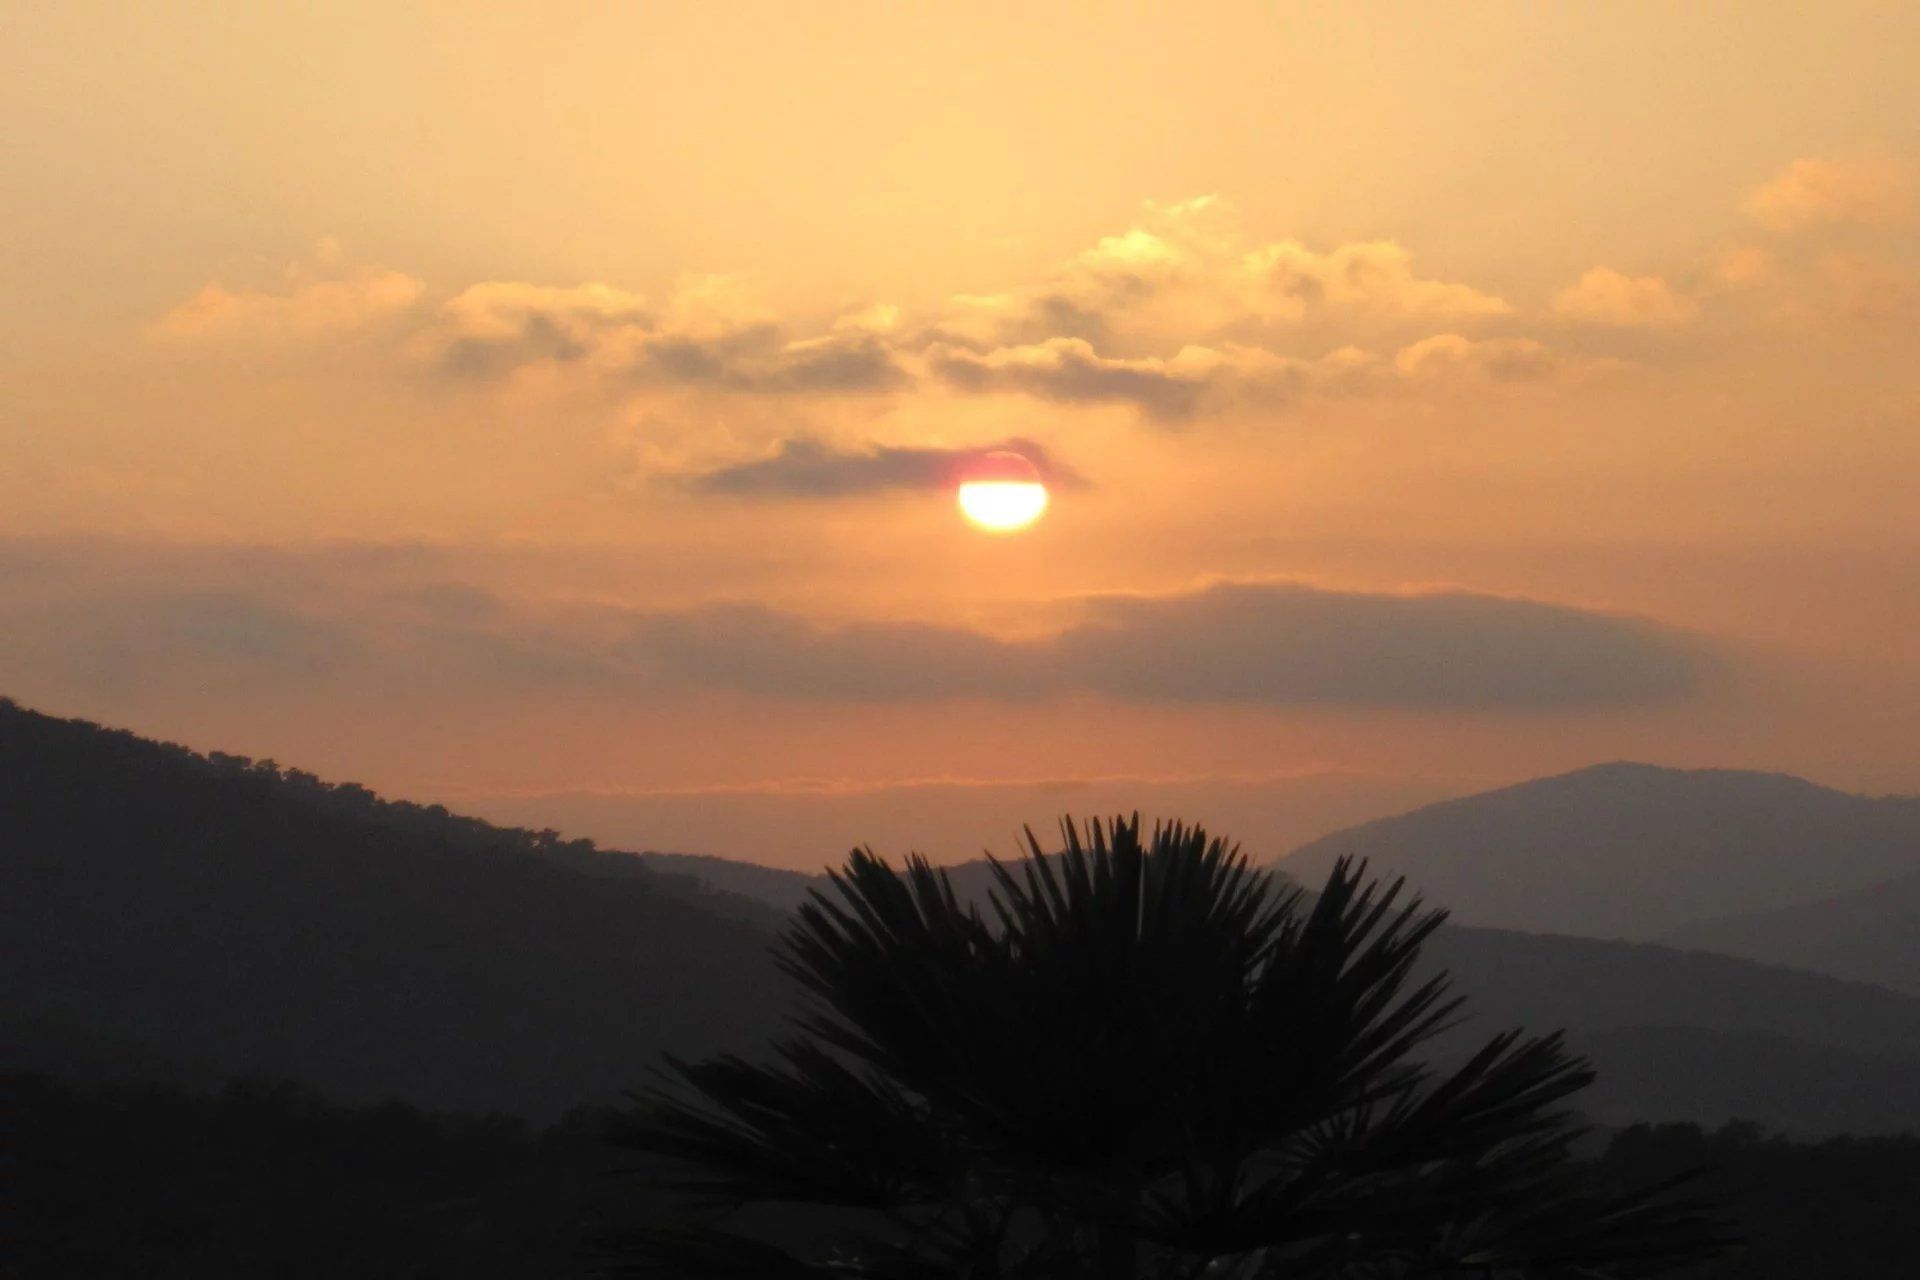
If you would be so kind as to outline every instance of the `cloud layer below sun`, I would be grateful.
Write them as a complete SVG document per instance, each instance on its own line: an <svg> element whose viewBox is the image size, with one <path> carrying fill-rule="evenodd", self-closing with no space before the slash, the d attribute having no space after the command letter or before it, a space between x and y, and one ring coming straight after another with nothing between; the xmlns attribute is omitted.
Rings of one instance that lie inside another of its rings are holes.
<svg viewBox="0 0 1920 1280"><path fill-rule="evenodd" d="M86 546L0 542L0 579L10 587L0 614L0 671L33 671L76 690L99 692L178 683L234 689L396 687L516 700L576 694L646 702L707 690L807 703L968 700L1018 704L1084 693L1124 702L1570 711L1678 703L1707 693L1723 660L1708 641L1639 619L1557 604L1463 591L1378 593L1283 582L1220 582L1182 593L1095 596L1067 602L1063 624L1037 635L1011 638L957 624L914 620L825 622L751 604L716 604L668 611L510 599L434 571L439 557L424 549L343 548L333 553L120 554L112 571Z"/></svg>

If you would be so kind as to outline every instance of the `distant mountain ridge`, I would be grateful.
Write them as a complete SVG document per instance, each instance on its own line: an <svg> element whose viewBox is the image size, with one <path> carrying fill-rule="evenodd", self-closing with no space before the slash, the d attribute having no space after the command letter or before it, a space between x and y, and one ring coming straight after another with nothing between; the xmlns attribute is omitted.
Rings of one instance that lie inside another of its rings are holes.
<svg viewBox="0 0 1920 1280"><path fill-rule="evenodd" d="M348 1102L395 1096L426 1105L549 1116L574 1104L608 1102L646 1078L663 1050L689 1055L762 1045L791 1009L791 990L770 961L773 930L810 878L746 864L660 855L634 859L540 832L513 831L230 757L207 756L0 703L0 941L10 961L0 973L0 1032L25 1043L9 1055L42 1071L85 1062L116 1071L157 1069L195 1080L249 1072L298 1079ZM1920 1129L1920 1093L1886 1083L1920 1078L1920 998L1704 953L1449 927L1434 940L1427 963L1452 969L1473 1014L1472 1035L1518 1024L1540 1031L1561 1027L1618 1077L1598 1099L1620 1117L1717 1119L1738 1113L1781 1128ZM1661 1101L1663 1063L1695 1073L1701 1088ZM984 863L955 869L963 893L984 888ZM701 871L768 900L718 891L683 873ZM1779 1055L1756 1057L1754 1045L1789 1044Z"/></svg>
<svg viewBox="0 0 1920 1280"><path fill-rule="evenodd" d="M1302 846L1277 864L1311 883L1344 853L1365 857L1379 872L1401 874L1432 900L1448 905L1462 924L1651 941L1702 918L1782 908L1854 891L1920 867L1920 797L1858 797L1785 775L1729 770L1683 770L1616 762L1436 804L1340 831Z"/></svg>
<svg viewBox="0 0 1920 1280"><path fill-rule="evenodd" d="M812 874L716 856L647 851L633 855L644 865L665 875L695 879L720 892L748 897L779 913L791 911L807 900L811 889L824 887L828 884L825 874Z"/></svg>
<svg viewBox="0 0 1920 1280"><path fill-rule="evenodd" d="M1671 945L1735 955L1881 985L1920 996L1920 868L1846 894L1783 908L1721 916L1684 925L1662 939Z"/></svg>

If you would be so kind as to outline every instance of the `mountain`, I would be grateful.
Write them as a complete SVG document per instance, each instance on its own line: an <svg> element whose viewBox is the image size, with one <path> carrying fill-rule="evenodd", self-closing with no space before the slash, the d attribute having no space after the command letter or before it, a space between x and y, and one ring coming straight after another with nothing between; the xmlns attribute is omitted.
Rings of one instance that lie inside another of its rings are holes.
<svg viewBox="0 0 1920 1280"><path fill-rule="evenodd" d="M763 1044L789 1009L790 989L769 960L774 927L814 878L735 862L606 852L547 833L502 828L238 757L198 754L81 722L55 720L0 702L0 947L0 1029L10 1066L71 1075L162 1078L196 1086L240 1074L296 1079L346 1103L396 1097L420 1105L550 1116L574 1105L604 1103L646 1078L663 1049L690 1056ZM1576 1048L1594 1054L1609 1078L1596 1100L1609 1117L1714 1120L1736 1113L1786 1130L1919 1128L1920 1082L1920 998L1703 952L1448 926L1430 943L1428 963L1451 970L1473 1016L1443 1052L1501 1027L1567 1028ZM982 893L988 868L977 862L955 869L962 893ZM714 889L692 870L765 899Z"/></svg>
<svg viewBox="0 0 1920 1280"><path fill-rule="evenodd" d="M119 1057L180 1063L185 1077L245 1073L300 1079L346 1101L400 1098L435 1106L549 1115L577 1104L607 1102L644 1080L663 1048L691 1054L758 1044L785 1010L785 990L768 957L770 909L550 834L495 828L435 808L382 802L365 790L227 756L208 756L0 703L0 945L0 1025L35 1036L24 1053L43 1069L65 1047L108 1044ZM85 1046L75 1056L92 1062L109 1055Z"/></svg>
<svg viewBox="0 0 1920 1280"><path fill-rule="evenodd" d="M1504 1027L1521 1026L1536 1030L1564 1029L1581 1045L1602 1035L1685 1028L1726 1036L1770 1036L1864 1057L1920 1064L1920 999L1880 988L1731 957L1645 944L1448 925L1439 930L1423 950L1422 965L1451 973L1456 991L1469 997L1463 1034L1476 1037ZM1911 1076L1911 1102L1920 1107L1920 1073Z"/></svg>
<svg viewBox="0 0 1920 1280"><path fill-rule="evenodd" d="M643 865L668 875L683 877L703 883L720 892L748 897L770 909L782 917L806 901L812 889L828 887L826 875L815 875L717 856L654 852L635 854Z"/></svg>
<svg viewBox="0 0 1920 1280"><path fill-rule="evenodd" d="M1652 1115L1714 1126L1736 1121L1756 1122L1786 1134L1807 1135L1920 1132L1916 1063L1912 1060L1848 1052L1760 1032L1717 1032L1688 1027L1662 1027L1596 1033L1579 1038L1578 1047L1598 1072L1596 1082L1578 1099L1582 1112L1594 1124L1625 1127Z"/></svg>
<svg viewBox="0 0 1920 1280"><path fill-rule="evenodd" d="M1427 899L1448 906L1463 924L1649 941L1701 918L1775 909L1841 894L1920 868L1920 797L1869 798L1842 793L1785 775L1721 770L1678 770L1625 763L1603 765L1430 806L1335 833L1299 848L1279 864L1307 883L1318 881L1342 853L1366 857L1377 872L1403 873Z"/></svg>
<svg viewBox="0 0 1920 1280"><path fill-rule="evenodd" d="M1672 945L1735 955L1881 985L1920 996L1920 868L1854 892L1784 908L1723 916L1689 923L1664 937Z"/></svg>

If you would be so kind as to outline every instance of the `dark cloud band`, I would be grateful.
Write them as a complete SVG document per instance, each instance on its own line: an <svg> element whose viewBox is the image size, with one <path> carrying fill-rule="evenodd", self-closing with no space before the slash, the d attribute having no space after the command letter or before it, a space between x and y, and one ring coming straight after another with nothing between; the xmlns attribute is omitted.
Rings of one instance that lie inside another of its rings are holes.
<svg viewBox="0 0 1920 1280"><path fill-rule="evenodd" d="M464 585L435 556L412 552L371 581L363 552L281 561L275 589L260 588L262 561L221 554L171 567L142 556L116 569L85 549L44 555L0 541L0 567L15 590L0 594L0 686L121 691L155 683L365 691L395 687L535 697L653 698L706 689L825 703L932 702L949 698L1015 702L1077 694L1133 703L1569 712L1674 704L1710 692L1727 661L1698 637L1640 619L1539 601L1461 592L1410 594L1350 592L1279 582L1227 582L1188 594L1092 597L1066 629L1035 639L1009 640L961 626L902 620L830 626L751 604L656 612L531 608ZM137 586L123 571L138 562L149 570Z"/></svg>
<svg viewBox="0 0 1920 1280"><path fill-rule="evenodd" d="M844 450L810 439L785 440L772 456L727 466L687 478L686 484L697 492L755 498L842 498L898 491L929 491L953 486L969 464L994 451L1016 452L1030 460L1045 482L1057 488L1084 487L1085 477L1035 441L1015 438L976 448L947 448L875 446L864 450Z"/></svg>
<svg viewBox="0 0 1920 1280"><path fill-rule="evenodd" d="M1337 592L1284 584L1227 584L1189 595L1096 599L1086 620L1046 640L1014 643L958 628L916 623L866 624L826 629L759 608L738 607L651 618L634 631L625 653L666 677L748 692L827 700L1014 698L1081 692L1128 700L1266 704L1334 704L1452 709L1576 709L1672 702L1700 692L1717 664L1692 640L1647 622L1551 604L1463 593L1402 595Z"/></svg>

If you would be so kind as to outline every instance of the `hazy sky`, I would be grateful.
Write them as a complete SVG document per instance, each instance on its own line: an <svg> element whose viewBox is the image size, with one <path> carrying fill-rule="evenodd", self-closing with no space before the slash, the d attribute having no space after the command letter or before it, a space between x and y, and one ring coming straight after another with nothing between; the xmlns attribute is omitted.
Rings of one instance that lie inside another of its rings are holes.
<svg viewBox="0 0 1920 1280"><path fill-rule="evenodd" d="M856 840L966 854L1060 808L1141 804L1226 826L1263 851L1399 804L1614 758L1782 769L1861 791L1920 790L1920 13L1912 4L1018 5L96 5L12 5L0 41L0 298L0 689L30 704L610 840L818 864ZM1009 441L1053 478L1053 509L1028 533L990 538L954 514L949 464Z"/></svg>

